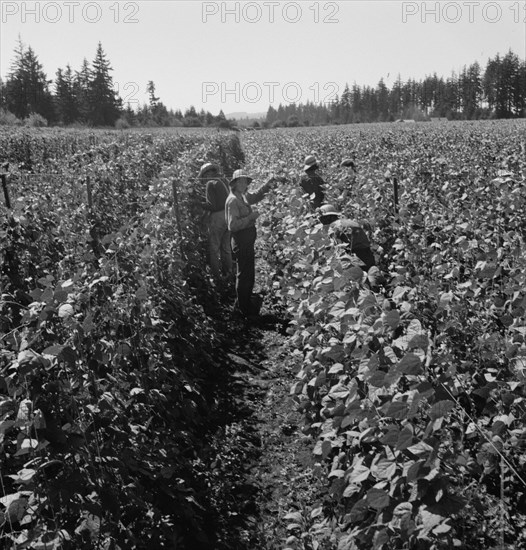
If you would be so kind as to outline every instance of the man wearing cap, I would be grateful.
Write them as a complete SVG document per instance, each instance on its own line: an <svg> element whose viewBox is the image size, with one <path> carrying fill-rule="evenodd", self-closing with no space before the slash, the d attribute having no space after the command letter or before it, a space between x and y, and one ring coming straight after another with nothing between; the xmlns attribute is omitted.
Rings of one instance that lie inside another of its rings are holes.
<svg viewBox="0 0 526 550"><path fill-rule="evenodd" d="M220 280L222 272L224 276L228 277L232 272L232 260L230 239L230 235L225 218L225 205L229 192L227 185L221 178L220 173L219 166L213 163L206 163L201 168L198 176L202 182L206 182L205 201L205 208L210 212L209 225L209 258L212 274L215 280Z"/></svg>
<svg viewBox="0 0 526 550"><path fill-rule="evenodd" d="M324 200L324 190L325 182L317 172L319 167L315 156L309 154L304 161L304 173L301 178L299 184L305 194L309 195L310 204L313 209L319 208Z"/></svg>
<svg viewBox="0 0 526 550"><path fill-rule="evenodd" d="M357 171L355 164L353 160L349 158L348 158L341 160L340 167L343 168L348 168L354 173L358 172Z"/></svg>
<svg viewBox="0 0 526 550"><path fill-rule="evenodd" d="M272 187L275 178L270 179L256 192L248 193L247 189L252 179L245 170L240 169L235 171L229 183L230 193L226 201L225 209L226 221L228 229L231 233L231 239L232 251L237 264L236 277L236 307L247 319L256 316L258 312L254 311L251 304L251 298L255 280L255 251L254 246L256 238L256 220L259 216L259 212L250 205L259 202Z"/></svg>
<svg viewBox="0 0 526 550"><path fill-rule="evenodd" d="M361 224L354 220L343 218L334 206L330 204L326 204L321 207L319 211L319 218L321 223L325 226L329 226L330 233L339 241L348 245L349 251L354 254L365 264L364 270L369 271L372 267L376 265L375 259L371 249L371 244Z"/></svg>

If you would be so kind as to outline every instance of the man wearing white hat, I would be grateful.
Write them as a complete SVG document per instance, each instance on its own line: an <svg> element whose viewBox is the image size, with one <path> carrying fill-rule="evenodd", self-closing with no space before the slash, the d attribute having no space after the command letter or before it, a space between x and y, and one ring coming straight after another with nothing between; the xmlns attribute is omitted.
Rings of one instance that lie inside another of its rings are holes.
<svg viewBox="0 0 526 550"><path fill-rule="evenodd" d="M325 197L324 192L325 182L317 172L318 168L319 168L318 163L314 155L308 155L304 161L304 173L301 178L299 184L305 194L309 195L310 204L313 209L320 207L323 202Z"/></svg>
<svg viewBox="0 0 526 550"><path fill-rule="evenodd" d="M235 306L245 317L250 319L259 313L252 308L251 298L255 281L255 260L256 220L259 216L259 212L250 205L259 202L272 187L275 179L271 178L256 192L247 194L247 189L252 179L245 170L240 169L235 171L229 183L230 191L225 207L226 222L231 235L232 250L237 264L236 275L236 302Z"/></svg>
<svg viewBox="0 0 526 550"><path fill-rule="evenodd" d="M225 218L225 205L229 192L228 185L221 179L219 165L212 163L205 163L200 170L198 176L201 181L206 183L206 199L205 208L210 212L209 225L209 261L213 277L216 281L220 280L222 274L227 277L232 274L232 260L230 236Z"/></svg>

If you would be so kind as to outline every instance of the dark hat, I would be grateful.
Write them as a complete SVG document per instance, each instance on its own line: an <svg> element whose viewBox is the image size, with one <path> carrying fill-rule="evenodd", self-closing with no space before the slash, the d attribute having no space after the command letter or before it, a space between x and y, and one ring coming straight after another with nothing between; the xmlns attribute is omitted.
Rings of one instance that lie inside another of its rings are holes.
<svg viewBox="0 0 526 550"><path fill-rule="evenodd" d="M338 211L332 204L326 204L321 206L318 210L319 216L319 220L323 225L327 225L332 223L339 219L340 219L341 215Z"/></svg>
<svg viewBox="0 0 526 550"><path fill-rule="evenodd" d="M333 205L329 204L324 204L326 205L322 205L319 209L320 216L332 216L330 215L340 216L340 214L336 208Z"/></svg>
<svg viewBox="0 0 526 550"><path fill-rule="evenodd" d="M198 175L199 179L205 176L208 172L214 170L219 172L219 170L220 170L218 165L214 163L205 163L200 169Z"/></svg>

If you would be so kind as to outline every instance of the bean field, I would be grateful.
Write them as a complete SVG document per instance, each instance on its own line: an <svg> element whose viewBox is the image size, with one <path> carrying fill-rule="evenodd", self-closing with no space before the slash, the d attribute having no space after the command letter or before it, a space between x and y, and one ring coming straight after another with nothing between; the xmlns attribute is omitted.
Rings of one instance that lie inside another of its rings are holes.
<svg viewBox="0 0 526 550"><path fill-rule="evenodd" d="M252 548L306 550L350 550L526 548L526 124L519 120L451 123L379 124L226 133L59 130L0 131L3 195L0 204L0 463L1 467L0 540L8 549ZM221 510L228 492L215 472L219 420L236 405L221 393L225 373L231 368L229 325L249 341L257 335L229 321L230 303L209 281L202 186L195 176L204 162L218 162L227 176L242 166L254 176L256 186L275 173L285 180L262 201L257 243L257 280L266 310L283 320L283 333L299 366L288 395L302 422L297 436L309 445L310 466L324 493L310 502L296 502L278 514L287 536L255 545L216 536L230 525ZM331 241L309 209L297 183L305 155L318 157L327 186L326 199L348 217L368 220L374 252L386 282L371 287L358 259ZM352 159L357 171L339 167L343 158Z"/></svg>

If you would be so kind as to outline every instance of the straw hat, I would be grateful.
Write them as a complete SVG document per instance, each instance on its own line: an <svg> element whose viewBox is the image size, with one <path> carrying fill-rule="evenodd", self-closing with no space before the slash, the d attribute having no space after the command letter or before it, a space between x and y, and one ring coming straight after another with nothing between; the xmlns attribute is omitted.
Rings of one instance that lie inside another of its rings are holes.
<svg viewBox="0 0 526 550"><path fill-rule="evenodd" d="M231 187L235 184L237 180L244 178L248 180L248 184L249 183L254 180L253 179L248 173L248 172L243 169L239 169L235 171L234 172L232 178L229 183L230 187Z"/></svg>
<svg viewBox="0 0 526 550"><path fill-rule="evenodd" d="M315 156L313 155L307 155L309 156L305 157L304 164L304 171L306 171L314 167L318 167L318 163Z"/></svg>

